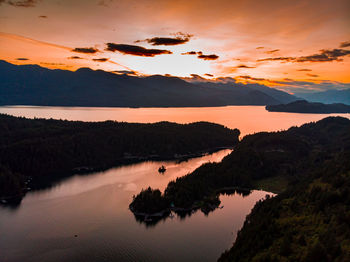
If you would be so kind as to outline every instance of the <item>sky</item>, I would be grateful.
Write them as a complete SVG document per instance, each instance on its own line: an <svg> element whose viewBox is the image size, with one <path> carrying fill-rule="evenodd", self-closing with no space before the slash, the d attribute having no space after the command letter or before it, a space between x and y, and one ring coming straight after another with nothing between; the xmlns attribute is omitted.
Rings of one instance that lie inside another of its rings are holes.
<svg viewBox="0 0 350 262"><path fill-rule="evenodd" d="M195 79L209 79L213 81L227 80L247 83L259 83L278 88L291 93L350 88L350 0L264 0L218 0L214 1L202 0L137 0L0 0L0 59L16 64L37 64L44 67L74 70L83 67L106 70L120 74L124 73L140 75L162 74Z"/></svg>

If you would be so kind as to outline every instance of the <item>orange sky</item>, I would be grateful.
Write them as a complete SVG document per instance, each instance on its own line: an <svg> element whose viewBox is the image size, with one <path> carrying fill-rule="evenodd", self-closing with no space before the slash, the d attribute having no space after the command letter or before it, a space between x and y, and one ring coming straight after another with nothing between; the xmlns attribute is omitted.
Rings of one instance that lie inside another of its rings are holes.
<svg viewBox="0 0 350 262"><path fill-rule="evenodd" d="M330 88L350 88L350 43L345 43L350 41L350 2L346 0L294 0L254 0L236 1L230 0L209 1L129 0L0 0L0 58L15 64L38 64L45 67L74 70L80 67L88 67L110 71L135 71L141 74L168 74L185 77L195 74L208 78L232 77L239 81L258 82L293 92L298 89L320 90ZM169 43L161 45L153 37L164 37L168 39L180 39L179 44ZM99 51L92 53L72 52L73 48L93 48ZM107 52L107 43L117 44ZM196 51L191 55L182 55L191 51ZM71 59L77 56L81 59Z"/></svg>

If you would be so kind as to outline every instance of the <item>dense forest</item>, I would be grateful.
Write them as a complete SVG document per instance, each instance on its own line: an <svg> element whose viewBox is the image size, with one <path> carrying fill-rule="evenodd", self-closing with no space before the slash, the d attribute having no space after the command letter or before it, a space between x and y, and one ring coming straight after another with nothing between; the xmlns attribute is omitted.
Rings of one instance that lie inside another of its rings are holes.
<svg viewBox="0 0 350 262"><path fill-rule="evenodd" d="M287 104L271 105L267 105L265 109L271 112L283 112L306 113L328 114L332 113L350 113L350 105L346 105L341 103L325 104L317 102L309 102L305 100L299 100Z"/></svg>
<svg viewBox="0 0 350 262"><path fill-rule="evenodd" d="M267 133L259 133L244 137L231 154L226 157L219 163L209 163L202 166L189 175L179 178L175 181L170 182L164 193L157 196L158 210L149 198L154 195L150 193L157 190L149 189L135 197L131 205L135 209L140 208L144 212L158 212L162 208L191 207L198 208L198 204L202 204L209 200L217 199L222 189L239 187L252 189L261 187L263 181L267 179L271 181L284 179L288 183L279 195L257 203L252 212L247 218L242 229L238 234L234 246L223 254L219 261L350 261L350 193L350 120L338 117L329 117L314 123L306 124L300 127L293 127L286 131ZM141 205L146 192L148 201Z"/></svg>
<svg viewBox="0 0 350 262"><path fill-rule="evenodd" d="M196 155L223 147L231 147L238 143L239 129L231 130L220 125L204 122L200 122L189 124L178 124L167 122L162 122L151 124L140 124L109 121L101 122L88 122L21 118L0 114L0 197L24 194L29 179L32 187L50 183L57 179L76 173L105 169L119 164L149 159L163 159L184 158Z"/></svg>

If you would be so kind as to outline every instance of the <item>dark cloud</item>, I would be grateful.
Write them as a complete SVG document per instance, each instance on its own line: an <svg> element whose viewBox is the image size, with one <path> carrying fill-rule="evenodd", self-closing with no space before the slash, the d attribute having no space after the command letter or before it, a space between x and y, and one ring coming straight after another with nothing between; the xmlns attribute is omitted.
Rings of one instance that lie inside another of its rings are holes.
<svg viewBox="0 0 350 262"><path fill-rule="evenodd" d="M81 57L77 56L70 56L72 57L68 57L68 59L83 59Z"/></svg>
<svg viewBox="0 0 350 262"><path fill-rule="evenodd" d="M264 47L262 46L258 46L260 47L256 47L256 49L264 49Z"/></svg>
<svg viewBox="0 0 350 262"><path fill-rule="evenodd" d="M219 58L220 57L214 54L209 55L205 55L201 52L196 53L198 54L197 58L205 60L215 60Z"/></svg>
<svg viewBox="0 0 350 262"><path fill-rule="evenodd" d="M204 80L206 79L197 74L190 74L190 75L192 78L192 80L196 80L201 81L199 80Z"/></svg>
<svg viewBox="0 0 350 262"><path fill-rule="evenodd" d="M296 62L319 62L338 61L342 61L344 60L339 57L350 55L350 50L340 49L334 49L330 50L320 50L320 52L321 53L308 56L303 56L296 59Z"/></svg>
<svg viewBox="0 0 350 262"><path fill-rule="evenodd" d="M136 75L136 72L135 71L123 70L116 70L111 72L119 74L133 75Z"/></svg>
<svg viewBox="0 0 350 262"><path fill-rule="evenodd" d="M171 34L175 36L173 37L156 37L150 38L143 40L139 40L135 41L135 43L144 42L146 42L150 44L155 46L162 45L170 46L171 45L178 45L187 43L193 36L194 35L182 33L183 32L177 32L179 33Z"/></svg>
<svg viewBox="0 0 350 262"><path fill-rule="evenodd" d="M305 72L309 72L313 70L309 69L298 69L297 71Z"/></svg>
<svg viewBox="0 0 350 262"><path fill-rule="evenodd" d="M30 59L26 58L16 58L16 60L22 61L26 61Z"/></svg>
<svg viewBox="0 0 350 262"><path fill-rule="evenodd" d="M205 76L211 77L215 76L214 75L207 73L206 72Z"/></svg>
<svg viewBox="0 0 350 262"><path fill-rule="evenodd" d="M319 75L315 74L311 74L310 73L306 74L307 76L314 77L319 77Z"/></svg>
<svg viewBox="0 0 350 262"><path fill-rule="evenodd" d="M47 15L41 15L37 17L41 18L45 18L44 19L49 17L45 16Z"/></svg>
<svg viewBox="0 0 350 262"><path fill-rule="evenodd" d="M280 49L273 49L275 50L265 51L265 53L270 54L280 51Z"/></svg>
<svg viewBox="0 0 350 262"><path fill-rule="evenodd" d="M105 62L109 60L108 58L95 58L91 60L94 60L92 61L99 62Z"/></svg>
<svg viewBox="0 0 350 262"><path fill-rule="evenodd" d="M333 49L329 50L324 49L320 50L320 53L307 56L293 57L282 57L270 58L258 59L257 61L276 61L295 62L318 62L343 61L342 57L349 55L350 55L350 50L340 49Z"/></svg>
<svg viewBox="0 0 350 262"><path fill-rule="evenodd" d="M244 76L239 76L239 78L247 79L247 80L262 81L267 79L261 78L257 78L246 75Z"/></svg>
<svg viewBox="0 0 350 262"><path fill-rule="evenodd" d="M251 68L255 68L257 67L252 67L242 64L235 67L236 68L246 68L247 69Z"/></svg>
<svg viewBox="0 0 350 262"><path fill-rule="evenodd" d="M198 53L195 51L188 51L190 52L182 53L182 55L195 55ZM201 51L200 53L202 53Z"/></svg>
<svg viewBox="0 0 350 262"><path fill-rule="evenodd" d="M17 7L35 7L36 5L39 1L40 0L21 0L13 1L9 0L5 1L7 0L2 0L1 2L0 0L0 4L3 3L9 4L9 5Z"/></svg>
<svg viewBox="0 0 350 262"><path fill-rule="evenodd" d="M106 50L114 52L117 51L121 53L126 54L138 56L153 57L157 55L166 54L172 54L172 52L168 50L152 49L148 49L140 46L132 45L120 44L110 43L106 43L107 47Z"/></svg>
<svg viewBox="0 0 350 262"><path fill-rule="evenodd" d="M266 61L283 61L288 62L293 61L297 58L293 57L276 57L274 58L268 58L260 59L256 60L259 62Z"/></svg>
<svg viewBox="0 0 350 262"><path fill-rule="evenodd" d="M153 38L142 40L138 40L134 42L136 43L144 41L145 41L150 44L155 46L162 45L178 45L187 43L190 39L191 38L184 38L178 37L174 38L168 37L153 37Z"/></svg>
<svg viewBox="0 0 350 262"><path fill-rule="evenodd" d="M89 54L93 54L99 51L98 50L98 49L91 47L89 48L76 48L72 50L73 52L84 53Z"/></svg>
<svg viewBox="0 0 350 262"><path fill-rule="evenodd" d="M350 41L345 41L346 42L342 42L340 45L341 49L342 48L350 47Z"/></svg>
<svg viewBox="0 0 350 262"><path fill-rule="evenodd" d="M197 58L205 60L215 60L219 58L220 57L214 54L208 55L204 55L202 51L197 51L199 52L193 51L188 51L190 52L182 53L182 55L197 55Z"/></svg>

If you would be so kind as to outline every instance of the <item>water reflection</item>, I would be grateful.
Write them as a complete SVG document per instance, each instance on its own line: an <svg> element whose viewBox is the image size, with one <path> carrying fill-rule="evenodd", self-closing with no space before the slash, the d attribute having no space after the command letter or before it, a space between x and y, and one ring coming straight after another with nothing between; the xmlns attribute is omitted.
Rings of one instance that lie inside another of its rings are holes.
<svg viewBox="0 0 350 262"><path fill-rule="evenodd" d="M221 195L228 196L232 196L234 195L244 197L242 198L249 196L252 192L252 190L244 188L239 188L233 187L235 188L226 188L219 191L215 198L216 199L211 199L210 204L199 206L195 206L187 209L183 208L170 208L161 212L157 214L151 215L142 215L135 213L133 213L135 220L139 223L143 225L147 228L154 227L160 222L170 219L179 218L177 219L183 220L190 217L197 212L202 212L205 216L209 216L209 214L217 209L223 209L225 205L221 205L220 197ZM275 194L267 194L271 197Z"/></svg>
<svg viewBox="0 0 350 262"><path fill-rule="evenodd" d="M245 197L238 193L230 194L220 194L221 207L206 215L199 211L186 215L172 213L173 217L162 218L153 226L138 222L128 208L133 196L149 186L164 190L169 181L189 173L202 164L209 161L220 161L231 150L223 150L213 154L178 163L174 161L168 161L158 162L152 161L114 168L106 171L88 175L78 175L67 178L51 187L42 190L28 192L22 201L21 205L15 210L0 208L0 261L12 262L23 261L29 262L46 261L50 262L71 261L94 261L215 261L223 251L231 246L237 232L241 227L246 216L257 201L265 196L267 192L259 191L253 191ZM162 165L166 166L166 171L163 176L158 173L158 168ZM187 250L190 245L192 250Z"/></svg>
<svg viewBox="0 0 350 262"><path fill-rule="evenodd" d="M16 116L22 116L32 118L36 117L45 118L90 121L100 121L111 120L144 123L152 123L162 121L167 121L179 123L187 123L199 121L206 121L221 124L230 128L238 128L241 132L242 136L253 133L263 131L272 131L285 130L292 126L298 126L305 123L313 121L317 121L328 116L334 116L336 115L350 118L350 114L306 114L292 113L270 112L266 111L264 106L236 106L214 107L186 108L115 108L73 107L51 107L29 106L6 106L0 107L0 113L10 114Z"/></svg>

